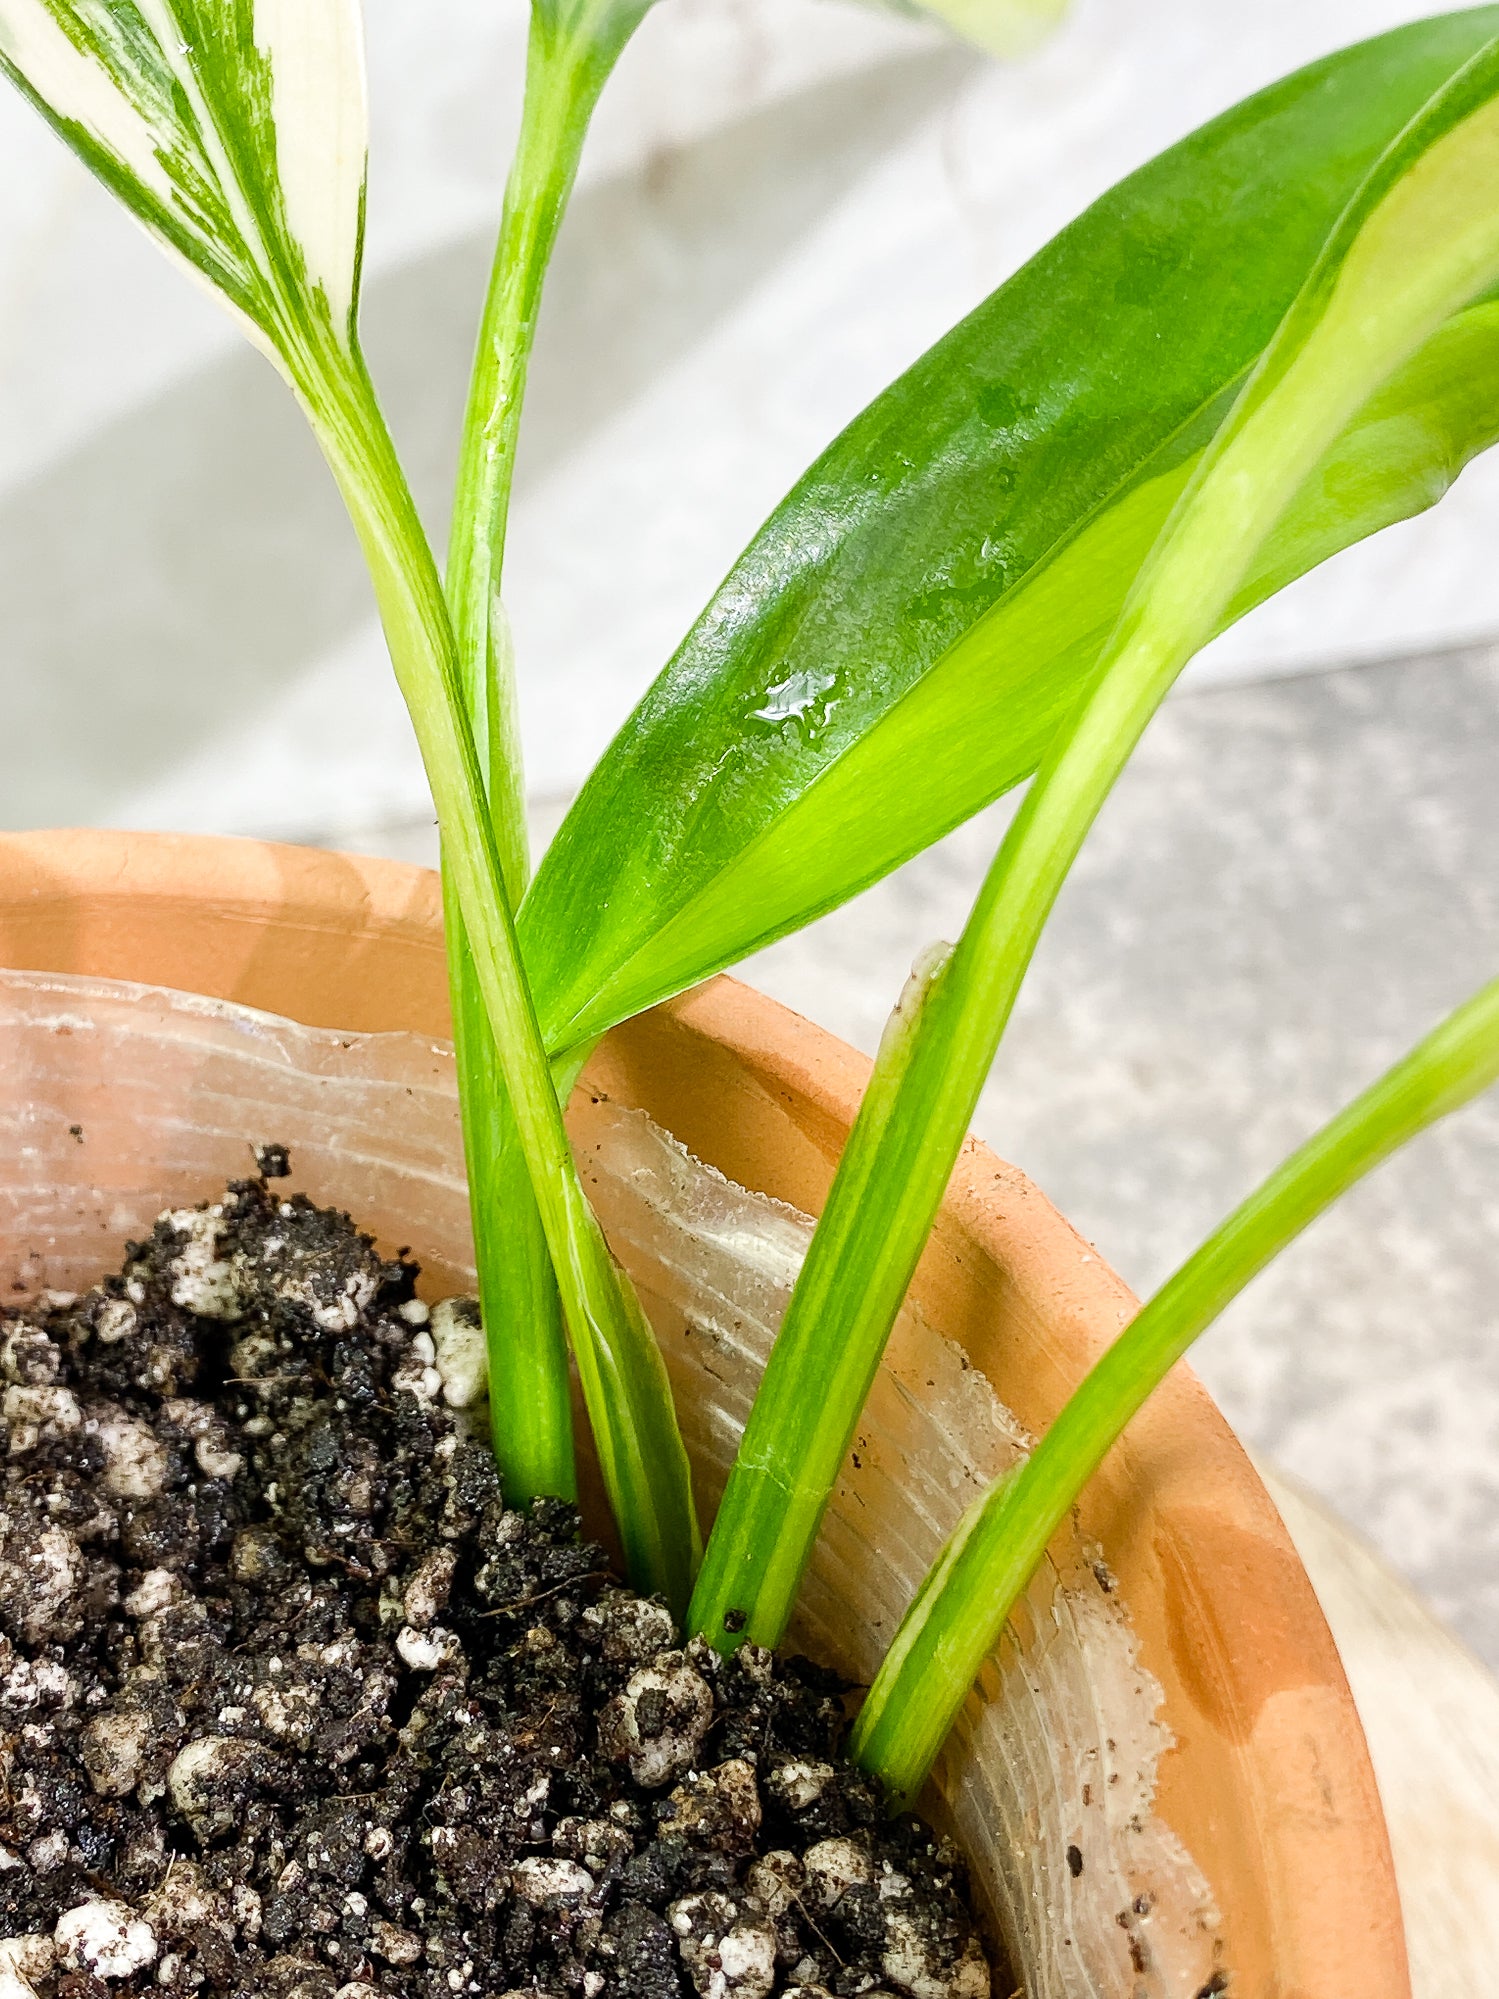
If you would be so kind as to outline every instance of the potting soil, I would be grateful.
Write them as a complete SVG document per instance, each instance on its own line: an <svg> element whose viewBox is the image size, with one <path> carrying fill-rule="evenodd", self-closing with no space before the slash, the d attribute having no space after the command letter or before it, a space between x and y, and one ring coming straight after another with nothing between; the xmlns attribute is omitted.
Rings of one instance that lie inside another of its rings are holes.
<svg viewBox="0 0 1499 1999"><path fill-rule="evenodd" d="M274 1149L217 1204L165 1214L114 1275L77 1299L51 1294L0 1322L0 1999L104 1999L155 1991L252 1999L577 1995L582 1999L759 1999L799 1990L810 1998L989 1999L990 1974L955 1851L913 1816L888 1820L872 1782L840 1760L846 1689L817 1665L744 1646L731 1662L680 1636L663 1606L622 1589L563 1504L507 1509L487 1440L480 1334L470 1305L420 1303L410 1260L384 1260L346 1217L279 1191L286 1159Z"/></svg>

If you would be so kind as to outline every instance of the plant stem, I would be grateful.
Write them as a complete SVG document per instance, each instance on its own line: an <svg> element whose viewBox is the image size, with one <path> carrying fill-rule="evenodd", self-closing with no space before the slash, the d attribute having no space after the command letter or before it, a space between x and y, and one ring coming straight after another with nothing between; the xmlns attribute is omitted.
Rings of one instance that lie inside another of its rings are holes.
<svg viewBox="0 0 1499 1999"><path fill-rule="evenodd" d="M511 646L500 601L500 583L525 383L545 274L575 177L591 113L612 61L600 66L586 37L560 32L533 11L520 135L509 180L469 390L451 529L446 584L469 720L474 733L511 907L517 909L530 877L523 771ZM444 895L456 1053L481 1309L488 1348L492 1439L507 1494L518 1504L544 1494L575 1500L577 1485L567 1345L559 1294L516 1120L503 1082L456 895L445 871Z"/></svg>
<svg viewBox="0 0 1499 1999"><path fill-rule="evenodd" d="M568 1349L560 1295L521 1137L504 1081L449 865L441 870L456 1062L481 1314L486 1336L491 1440L507 1500L521 1507L544 1495L576 1503L578 1488Z"/></svg>
<svg viewBox="0 0 1499 1999"><path fill-rule="evenodd" d="M1278 1168L1189 1258L1133 1320L1077 1388L1030 1458L976 1501L947 1543L902 1622L856 1723L852 1752L884 1785L897 1807L914 1800L969 1689L1079 1491L1160 1381L1246 1284L1342 1193L1420 1130L1458 1108L1499 1078L1499 983L1498 979L1460 1008Z"/></svg>
<svg viewBox="0 0 1499 1999"><path fill-rule="evenodd" d="M1383 161L1298 298L1146 559L1088 689L1057 733L987 875L957 948L925 999L898 1067L861 1104L760 1390L782 1418L756 1427L752 1455L736 1461L707 1551L694 1628L724 1651L746 1638L773 1647L783 1636L832 1483L824 1456L815 1476L799 1462L801 1416L779 1382L782 1373L823 1385L820 1419L846 1445L924 1246L1046 920L1093 821L1178 673L1211 633L1255 557L1329 445L1409 354L1499 273L1499 211L1472 200L1473 141L1484 159L1498 114L1491 105L1435 142L1421 172L1388 192Z"/></svg>
<svg viewBox="0 0 1499 1999"><path fill-rule="evenodd" d="M461 695L456 651L440 580L367 375L357 357L300 389L313 428L344 495L369 566L396 674L411 713L437 810L456 896L470 945L475 976L497 1047L569 1324L600 1462L632 1580L641 1590L662 1592L679 1610L687 1601L699 1546L689 1475L661 1355L627 1279L614 1264L580 1182L521 961L477 754Z"/></svg>
<svg viewBox="0 0 1499 1999"><path fill-rule="evenodd" d="M743 1641L778 1645L799 1588L804 1558L815 1538L883 1352L883 1341L828 1338L828 1327L838 1322L841 1273L836 1256L809 1263L792 1295L726 1485L689 1610L689 1628L726 1654ZM863 1101L870 1117L879 1120L894 1103L916 1045L917 1030L951 956L945 947L917 965L887 1025ZM882 1190L868 1176L883 1160L872 1147L855 1152L850 1144L845 1199L851 1213L881 1201Z"/></svg>
<svg viewBox="0 0 1499 1999"><path fill-rule="evenodd" d="M516 697L507 640L495 627L523 400L545 274L575 178L592 111L607 76L586 39L555 30L538 11L532 14L521 128L507 188L465 413L445 585L463 674L464 692L489 790L506 880L516 906L529 876L521 753L516 727Z"/></svg>

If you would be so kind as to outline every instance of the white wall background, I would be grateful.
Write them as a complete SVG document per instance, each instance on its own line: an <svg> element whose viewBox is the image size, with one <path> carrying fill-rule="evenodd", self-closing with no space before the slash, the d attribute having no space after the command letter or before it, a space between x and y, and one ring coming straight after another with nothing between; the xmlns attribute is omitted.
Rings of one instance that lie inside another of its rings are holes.
<svg viewBox="0 0 1499 1999"><path fill-rule="evenodd" d="M532 792L552 800L571 791L750 532L811 456L869 396L1109 182L1238 96L1320 52L1425 11L1407 0L1080 0L1062 33L1027 61L1000 68L911 23L838 0L660 0L606 97L555 271L527 432L510 567ZM0 720L7 748L4 823L99 822L347 838L427 813L423 779L384 661L351 538L297 418L269 370L87 180L17 97L0 108ZM517 105L524 12L519 0L367 0L375 120L367 342L424 508L440 534L468 355ZM1499 475L1480 465L1441 510L1339 560L1231 633L1195 673L1251 676L1447 644L1499 632Z"/></svg>

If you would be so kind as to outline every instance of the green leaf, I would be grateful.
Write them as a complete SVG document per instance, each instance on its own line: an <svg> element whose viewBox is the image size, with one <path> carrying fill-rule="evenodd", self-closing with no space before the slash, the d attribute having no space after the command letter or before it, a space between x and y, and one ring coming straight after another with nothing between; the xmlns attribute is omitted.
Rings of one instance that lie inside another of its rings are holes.
<svg viewBox="0 0 1499 1999"><path fill-rule="evenodd" d="M544 1033L554 1050L582 1041L845 901L1029 774L1096 660L1145 555L1365 176L1414 115L1499 27L1499 9L1484 8L1400 29L1312 66L1216 120L1115 188L895 383L833 444L766 524L591 776L541 867L519 921ZM1348 542L1428 505L1495 432L1499 322L1482 306L1446 330L1332 446L1224 619Z"/></svg>
<svg viewBox="0 0 1499 1999"><path fill-rule="evenodd" d="M352 343L362 241L367 127L361 22L357 0L0 0L0 65L73 149L144 225L239 316L251 336L294 381L306 382L305 357L331 340L347 349Z"/></svg>
<svg viewBox="0 0 1499 1999"><path fill-rule="evenodd" d="M804 1474L805 1440L780 1378L797 1375L834 1436L850 1437L861 1407L848 1390L872 1377L933 1222L982 1088L1050 911L1094 819L1176 676L1213 631L1304 483L1351 420L1438 331L1499 280L1499 36L1433 97L1373 168L1201 463L1142 568L1087 691L1056 736L986 878L958 945L905 1036L899 1065L865 1096L807 1255L761 1390L775 1416L745 1431L755 1448L736 1463L703 1568L708 1578L733 1561L734 1606L762 1644L779 1641L837 1465L823 1456Z"/></svg>
<svg viewBox="0 0 1499 1999"><path fill-rule="evenodd" d="M893 1805L914 1801L969 1690L1052 1538L1129 1420L1195 1341L1260 1270L1339 1196L1418 1132L1472 1099L1499 1079L1499 984L1498 980L1476 995L1287 1160L1201 1246L1146 1305L1077 1388L1031 1457L977 1499L950 1537L905 1615L856 1722L851 1751L884 1784Z"/></svg>

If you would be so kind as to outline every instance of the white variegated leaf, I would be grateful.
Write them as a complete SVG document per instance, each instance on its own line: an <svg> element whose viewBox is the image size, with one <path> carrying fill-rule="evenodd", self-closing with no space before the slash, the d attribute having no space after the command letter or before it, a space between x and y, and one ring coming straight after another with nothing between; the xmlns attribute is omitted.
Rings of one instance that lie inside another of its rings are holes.
<svg viewBox="0 0 1499 1999"><path fill-rule="evenodd" d="M343 348L351 344L362 240L367 121L359 0L0 0L0 64L84 162L156 237L224 300L293 379L305 378L307 363L332 340Z"/></svg>
<svg viewBox="0 0 1499 1999"><path fill-rule="evenodd" d="M1068 0L879 0L896 11L937 20L956 35L995 56L1013 57L1024 53L1045 37L1060 21L1067 10Z"/></svg>

